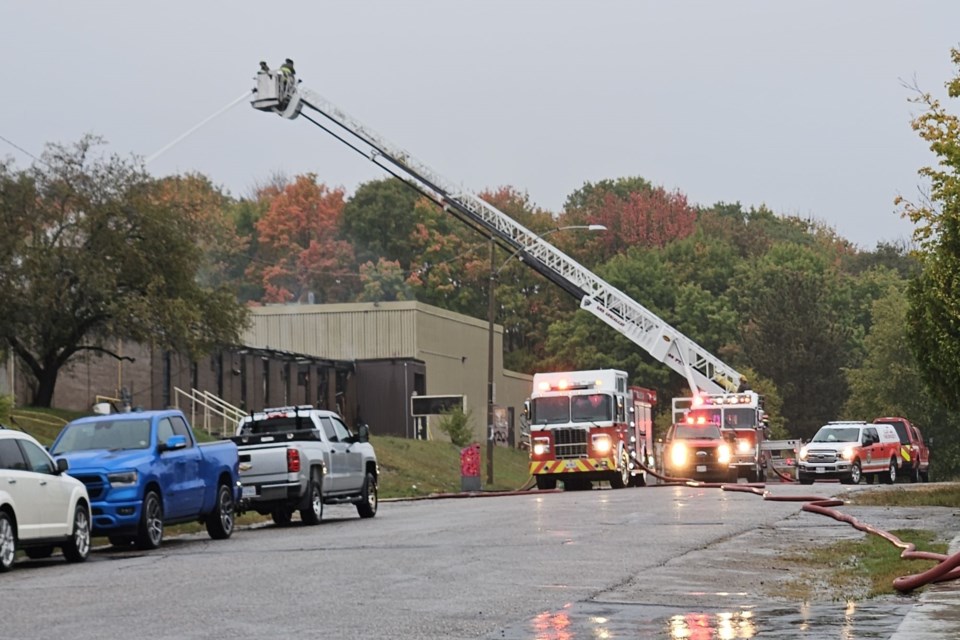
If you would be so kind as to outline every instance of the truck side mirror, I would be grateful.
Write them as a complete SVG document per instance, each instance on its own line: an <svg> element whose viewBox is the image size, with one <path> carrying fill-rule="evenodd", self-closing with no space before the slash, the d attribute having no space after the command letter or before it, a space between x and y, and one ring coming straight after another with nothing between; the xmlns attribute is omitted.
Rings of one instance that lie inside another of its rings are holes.
<svg viewBox="0 0 960 640"><path fill-rule="evenodd" d="M521 425L525 427L530 427L530 403L528 399L524 403L520 418Z"/></svg>
<svg viewBox="0 0 960 640"><path fill-rule="evenodd" d="M369 426L365 423L361 423L358 427L358 433L357 438L359 442L367 442L369 439Z"/></svg>
<svg viewBox="0 0 960 640"><path fill-rule="evenodd" d="M187 438L183 435L173 435L160 445L160 451L174 450L186 448L187 444Z"/></svg>

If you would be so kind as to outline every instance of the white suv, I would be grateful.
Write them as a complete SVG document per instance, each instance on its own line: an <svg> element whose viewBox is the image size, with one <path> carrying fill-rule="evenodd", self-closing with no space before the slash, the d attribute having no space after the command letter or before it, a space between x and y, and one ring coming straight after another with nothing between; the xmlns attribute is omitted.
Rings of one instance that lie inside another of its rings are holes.
<svg viewBox="0 0 960 640"><path fill-rule="evenodd" d="M67 562L83 562L89 554L91 538L89 498L83 482L66 475L67 461L62 459L55 462L39 442L25 433L5 428L0 424L0 572L7 571L13 566L17 549L23 549L27 556L34 559L50 557L55 547L60 547Z"/></svg>

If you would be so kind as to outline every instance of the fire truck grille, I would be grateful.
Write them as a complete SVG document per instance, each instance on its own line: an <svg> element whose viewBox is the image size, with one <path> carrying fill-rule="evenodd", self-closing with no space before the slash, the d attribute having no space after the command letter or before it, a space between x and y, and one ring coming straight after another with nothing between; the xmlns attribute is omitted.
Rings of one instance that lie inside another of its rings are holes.
<svg viewBox="0 0 960 640"><path fill-rule="evenodd" d="M588 457L588 434L586 430L580 429L571 429L558 429L553 432L554 437L555 455L556 459L569 459L584 458Z"/></svg>

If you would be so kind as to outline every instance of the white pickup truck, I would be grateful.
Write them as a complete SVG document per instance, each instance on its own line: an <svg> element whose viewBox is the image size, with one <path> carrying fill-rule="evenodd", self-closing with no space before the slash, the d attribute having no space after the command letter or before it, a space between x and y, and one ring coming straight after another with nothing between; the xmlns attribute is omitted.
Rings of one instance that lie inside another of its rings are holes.
<svg viewBox="0 0 960 640"><path fill-rule="evenodd" d="M378 506L378 486L379 470L374 449L368 440L368 428L361 424L356 435L352 434L337 413L303 405L267 409L244 417L238 425L236 435L230 439L238 445L240 479L242 486L241 509L271 516L275 523L282 526L289 524L294 511L299 511L301 521L308 525L318 524L322 520L323 504L354 503L361 518L375 517Z"/></svg>

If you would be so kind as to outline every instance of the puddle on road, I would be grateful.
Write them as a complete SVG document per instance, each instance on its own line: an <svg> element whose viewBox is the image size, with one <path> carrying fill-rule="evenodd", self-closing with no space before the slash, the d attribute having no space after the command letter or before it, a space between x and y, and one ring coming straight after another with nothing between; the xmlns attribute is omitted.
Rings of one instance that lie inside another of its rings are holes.
<svg viewBox="0 0 960 640"><path fill-rule="evenodd" d="M487 637L505 640L611 640L620 639L643 640L735 640L753 638L834 638L842 640L860 640L890 638L910 608L910 604L872 603L820 603L805 605L776 604L772 603L732 610L694 610L658 604L585 602L568 605L561 610L539 614L529 621L506 628Z"/></svg>

